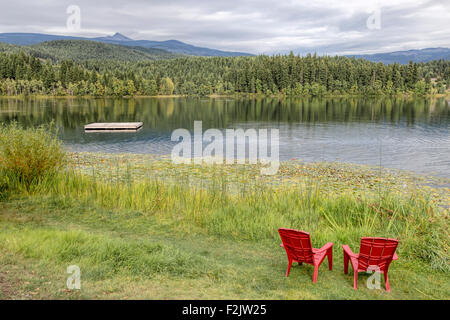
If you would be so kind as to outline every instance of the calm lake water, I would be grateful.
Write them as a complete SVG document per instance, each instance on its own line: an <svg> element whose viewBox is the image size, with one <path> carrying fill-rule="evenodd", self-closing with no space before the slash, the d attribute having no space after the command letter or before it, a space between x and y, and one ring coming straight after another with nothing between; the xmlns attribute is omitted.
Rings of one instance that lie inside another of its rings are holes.
<svg viewBox="0 0 450 320"><path fill-rule="evenodd" d="M69 150L80 151L170 154L175 142L170 141L172 130L179 128L193 129L194 120L203 120L203 130L210 128L278 128L280 133L280 160L297 159L308 161L334 161L373 165L381 165L385 167L410 170L422 174L430 174L450 178L450 101L443 99L283 99L274 98L260 99L204 98L148 98L126 99L12 99L0 98L0 122L9 122L15 120L27 126L43 124L53 120L60 128L61 137ZM144 121L144 128L136 133L85 133L82 126L91 122L118 122L124 121Z"/></svg>

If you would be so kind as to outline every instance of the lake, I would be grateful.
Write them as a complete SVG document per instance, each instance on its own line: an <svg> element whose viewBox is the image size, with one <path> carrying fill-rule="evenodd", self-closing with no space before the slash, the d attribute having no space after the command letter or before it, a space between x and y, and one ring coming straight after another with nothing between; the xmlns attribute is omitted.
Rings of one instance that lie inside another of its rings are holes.
<svg viewBox="0 0 450 320"><path fill-rule="evenodd" d="M410 170L420 174L428 174L450 178L450 137L449 133L450 113L449 101L444 98L428 99L380 98L286 99L276 98L246 99L242 98L137 98L133 99L55 98L44 99L0 98L0 122L9 122L15 120L26 126L48 123L53 120L60 129L60 136L70 151L92 151L97 152L169 154L176 143L169 140L173 130L179 128L193 130L194 120L203 120L203 130L210 128L224 129L229 128L278 128L280 136L280 160L296 159L306 161L333 161L382 166L389 168ZM144 121L144 128L135 133L84 133L83 125L93 122L119 122Z"/></svg>

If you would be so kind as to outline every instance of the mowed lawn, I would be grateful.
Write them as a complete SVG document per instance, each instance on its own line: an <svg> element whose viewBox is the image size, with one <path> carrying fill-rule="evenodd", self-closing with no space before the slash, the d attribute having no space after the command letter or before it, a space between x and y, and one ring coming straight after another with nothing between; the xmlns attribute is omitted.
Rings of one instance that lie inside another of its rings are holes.
<svg viewBox="0 0 450 320"><path fill-rule="evenodd" d="M334 270L329 272L326 260L321 266L317 284L312 283L313 267L308 265L293 266L289 278L284 276L287 264L285 253L276 240L258 241L247 241L207 235L199 229L180 229L172 220L164 221L137 211L111 210L88 205L54 196L22 196L0 203L0 299L7 299L440 299L448 299L450 293L448 272L431 271L428 265L402 257L400 249L400 260L393 262L389 271L391 287L391 293L384 291L383 276L381 290L371 290L365 285L369 275L360 274L358 291L353 290L351 268L348 276L343 273L342 247L334 245ZM70 265L78 265L81 270L81 290L68 290L66 286L67 277L66 268ZM324 244L316 242L312 233L313 245L319 247Z"/></svg>

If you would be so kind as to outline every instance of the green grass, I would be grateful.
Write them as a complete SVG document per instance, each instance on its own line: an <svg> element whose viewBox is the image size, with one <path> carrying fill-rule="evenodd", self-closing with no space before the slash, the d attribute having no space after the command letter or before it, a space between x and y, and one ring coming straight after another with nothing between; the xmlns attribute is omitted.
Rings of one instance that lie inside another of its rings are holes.
<svg viewBox="0 0 450 320"><path fill-rule="evenodd" d="M2 177L2 181L0 181L0 188L6 184L26 187L42 177L50 177L60 169L65 167L66 161L66 154L62 147L62 143L57 137L57 133L51 125L25 129L17 123L13 122L12 124L6 125L0 124L0 169Z"/></svg>
<svg viewBox="0 0 450 320"><path fill-rule="evenodd" d="M62 205L60 197L48 196L43 198L27 197L10 201L0 209L0 221L2 228L0 247L1 266L0 271L14 286L4 298L118 298L122 299L141 298L164 298L186 299L190 298L289 299L448 299L448 273L434 270L424 261L407 257L400 253L400 260L393 263L390 272L392 292L388 293L383 290L370 290L365 287L366 275L361 274L357 292L352 289L352 276L343 274L341 249L336 247L334 251L334 271L327 270L326 264L320 268L319 278L316 284L312 283L312 266L294 266L289 277L284 277L287 260L277 241L273 244L262 241L247 241L189 231L181 233L154 217L131 210L117 211L73 203ZM65 289L66 267L72 264L80 265L82 284L81 291L69 291ZM312 232L313 240L316 245L321 245L317 239L318 233Z"/></svg>
<svg viewBox="0 0 450 320"><path fill-rule="evenodd" d="M39 281L35 283L39 290L21 285L14 289L14 294L36 293L29 298L252 298L297 299L301 298L324 299L346 298L351 299L414 299L447 298L449 293L448 260L448 231L445 212L440 212L425 195L417 194L407 199L385 196L380 204L369 198L363 199L347 193L324 196L319 186L311 185L309 190L260 188L237 193L223 193L219 186L194 189L164 182L138 180L134 182L108 181L72 172L53 177L10 197L0 211L2 230L0 237L0 252L10 256L11 264L3 264L1 273L17 267L35 270L27 282L31 283L40 277L51 283ZM361 235L395 237L400 239L399 260L393 263L390 271L392 292L388 294L382 290L369 290L365 287L366 275L360 275L360 290L353 292L351 276L343 274L341 244L350 244L356 252ZM283 277L286 265L285 253L279 248L278 227L294 227L311 231L314 246L319 247L328 241L334 242L335 269L331 272L322 266L317 285L311 282L312 270L310 266L295 267L288 280ZM82 290L78 292L65 292L65 268L72 264L79 265L82 271ZM21 275L9 274L12 279L21 279Z"/></svg>
<svg viewBox="0 0 450 320"><path fill-rule="evenodd" d="M51 173L42 173L31 180L15 179L0 169L0 177L3 186L0 207L0 298L24 299L43 298L71 299L86 298L148 298L309 299L448 299L450 293L448 215L445 205L448 194L447 189L422 187L423 180L410 175L336 164L283 163L278 175L268 178L257 178L258 169L245 166L192 166L174 165L165 160L146 158L142 161L127 161L141 156L131 155L122 163L123 155L73 154L68 167ZM357 292L352 289L352 275L343 273L341 244L348 244L357 252L360 236L396 237L401 241L397 251L400 259L392 263L390 270L391 292L369 289L364 285L369 275L361 274ZM281 227L290 227L310 231L314 247L320 247L328 241L334 242L334 271L327 270L326 264L320 268L318 283L312 284L312 266L295 266L288 278L283 277L287 263L277 231ZM81 268L82 290L66 290L66 267L74 264Z"/></svg>

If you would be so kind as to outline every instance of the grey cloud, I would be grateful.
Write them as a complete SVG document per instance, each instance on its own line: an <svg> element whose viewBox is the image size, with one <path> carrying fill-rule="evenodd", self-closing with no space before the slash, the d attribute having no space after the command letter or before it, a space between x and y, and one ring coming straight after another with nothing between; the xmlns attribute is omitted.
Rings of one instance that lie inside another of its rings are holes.
<svg viewBox="0 0 450 320"><path fill-rule="evenodd" d="M132 1L106 0L93 1L89 0L43 0L33 3L23 0L7 1L1 0L0 19L0 32L20 32L65 33L66 13L67 6L73 4L80 6L82 15L82 35L97 36L119 32L136 39L162 40L176 39L197 45L226 50L266 53L286 52L292 50L299 53L314 52L331 54L356 52L378 52L416 47L450 46L450 31L446 21L450 10L450 4L444 0L417 1L381 0L381 20L382 28L378 30L369 30L365 24L370 13L362 2L356 2L352 5L345 2L331 1L306 1L230 0L226 1L196 0L136 0Z"/></svg>

